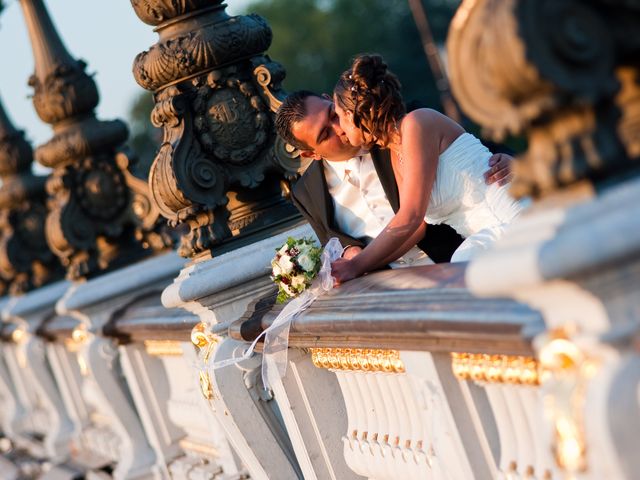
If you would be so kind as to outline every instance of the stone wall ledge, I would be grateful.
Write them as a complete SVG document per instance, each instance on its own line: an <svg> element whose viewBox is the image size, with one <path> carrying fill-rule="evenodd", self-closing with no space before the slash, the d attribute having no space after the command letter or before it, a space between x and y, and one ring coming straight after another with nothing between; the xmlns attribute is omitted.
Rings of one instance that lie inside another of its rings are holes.
<svg viewBox="0 0 640 480"><path fill-rule="evenodd" d="M167 309L162 306L159 295L153 291L153 294L129 306L116 321L105 329L105 334L118 337L127 341L138 342L148 340L162 340L189 341L193 327L200 322L199 317L181 309Z"/></svg>
<svg viewBox="0 0 640 480"><path fill-rule="evenodd" d="M531 341L534 336L544 330L544 323L539 313L516 301L498 298L486 299L475 297L465 288L464 279L467 264L442 264L376 272L346 283L319 298L291 324L289 346L311 347L391 348L406 350L421 350L446 352L457 351L494 354L529 355L533 353ZM276 295L270 295L250 307L244 317L230 327L230 335L235 339L249 341L271 324L283 306L273 306Z"/></svg>
<svg viewBox="0 0 640 480"><path fill-rule="evenodd" d="M72 284L68 281L59 281L39 288L19 297L10 297L2 310L2 318L6 321L11 321L15 319L27 319L34 316L48 316L53 314L56 302L68 291Z"/></svg>
<svg viewBox="0 0 640 480"><path fill-rule="evenodd" d="M38 333L43 336L53 341L58 341L71 338L73 331L79 324L78 319L67 315L61 316L56 315L50 320L44 323L41 327Z"/></svg>
<svg viewBox="0 0 640 480"><path fill-rule="evenodd" d="M186 267L170 286L165 289L162 295L162 304L167 308L184 307L185 303L196 302L204 298L260 278L267 278L270 273L270 263L275 254L276 249L282 246L290 236L295 238L308 237L316 238L310 226L306 223L291 229L255 243L233 250L209 260L199 262Z"/></svg>
<svg viewBox="0 0 640 480"><path fill-rule="evenodd" d="M113 298L131 295L137 292L142 293L144 287L160 284L168 285L187 261L175 252L166 253L131 265L113 272L105 274L84 283L76 284L57 305L57 310L61 314L76 310L81 310L107 301Z"/></svg>

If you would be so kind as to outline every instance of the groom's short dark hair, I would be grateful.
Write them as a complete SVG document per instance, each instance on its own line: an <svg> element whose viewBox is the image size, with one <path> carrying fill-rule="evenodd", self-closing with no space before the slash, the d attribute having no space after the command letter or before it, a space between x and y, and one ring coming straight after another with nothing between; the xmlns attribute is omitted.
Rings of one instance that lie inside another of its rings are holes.
<svg viewBox="0 0 640 480"><path fill-rule="evenodd" d="M300 90L289 94L284 100L276 113L275 124L277 132L285 141L300 150L312 151L313 149L295 137L292 132L293 124L302 121L307 114L305 102L307 98L312 97L322 98L321 96L313 92L306 90Z"/></svg>

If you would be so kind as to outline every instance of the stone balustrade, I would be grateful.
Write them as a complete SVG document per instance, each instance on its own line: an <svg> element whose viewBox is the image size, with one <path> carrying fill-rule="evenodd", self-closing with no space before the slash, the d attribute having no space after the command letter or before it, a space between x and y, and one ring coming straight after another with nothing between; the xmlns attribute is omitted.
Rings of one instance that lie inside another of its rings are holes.
<svg viewBox="0 0 640 480"><path fill-rule="evenodd" d="M282 415L291 438L297 438L299 454L316 460L308 462L304 478L331 478L330 473L345 467L366 478L494 478L511 475L535 478L560 478L552 457L537 426L544 417L538 376L539 366L531 340L545 330L542 316L526 306L508 299L477 299L464 286L465 265L441 265L380 272L349 283L320 298L291 324L289 344L300 351L290 351L285 378L274 389L276 400L289 415ZM257 330L268 327L281 308L266 309L261 305L232 327L231 336L250 340ZM342 473L334 478L359 478Z"/></svg>
<svg viewBox="0 0 640 480"><path fill-rule="evenodd" d="M591 386L590 379L601 374L602 361L589 361L581 343L549 331L543 315L520 302L503 298L480 298L470 292L464 278L469 276L467 265L438 265L374 273L342 286L319 299L292 323L286 375L272 384L272 392L264 390L260 374L260 356L211 372L203 362L237 356L260 330L269 326L282 307L274 305L273 287L245 287L267 281L267 271L224 279L204 289L203 278L215 278L239 257L260 265L283 237L257 243L253 253L233 251L210 260L205 268L195 269L175 254L157 257L76 286L62 282L26 295L19 302L4 306L2 382L3 431L13 443L15 463L27 469L24 455L38 459L41 471L52 461L57 472L112 472L115 478L373 478L563 478L573 454L581 453L588 468L579 471L582 478L599 478L603 471L623 474L630 459L617 454L601 460L599 451L615 452L631 428L617 428L609 420L623 404L629 416L633 389L616 389L617 401L591 411L590 422L607 426L608 435L598 439L582 428L558 441L558 419L571 420L562 408L574 398L563 382L571 381L595 398L611 395ZM620 350L619 359L609 358L609 386L621 385L619 375L633 381L627 355ZM48 450L58 436L50 427L62 417L75 427L66 430L70 447L54 457ZM48 403L54 388L60 400L56 408L26 401L19 391L27 385L37 394L49 383ZM34 327L44 349L20 352ZM611 348L607 342L590 347L589 358L602 358ZM176 302L181 293L188 309L167 309L160 300ZM20 366L19 360L51 372L48 378ZM20 412L30 421L18 431L12 412ZM579 376L570 375L576 363L583 362ZM189 289L190 284L201 286L197 294Z"/></svg>

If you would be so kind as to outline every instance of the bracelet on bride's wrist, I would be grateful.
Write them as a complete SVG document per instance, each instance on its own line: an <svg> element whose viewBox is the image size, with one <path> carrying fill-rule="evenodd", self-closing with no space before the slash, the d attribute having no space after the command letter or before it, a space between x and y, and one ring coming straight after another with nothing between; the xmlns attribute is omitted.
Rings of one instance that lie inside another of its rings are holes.
<svg viewBox="0 0 640 480"><path fill-rule="evenodd" d="M341 258L343 257L345 252L350 248L356 246L354 245L348 244L350 245L348 245L344 247L340 256L341 256Z"/></svg>

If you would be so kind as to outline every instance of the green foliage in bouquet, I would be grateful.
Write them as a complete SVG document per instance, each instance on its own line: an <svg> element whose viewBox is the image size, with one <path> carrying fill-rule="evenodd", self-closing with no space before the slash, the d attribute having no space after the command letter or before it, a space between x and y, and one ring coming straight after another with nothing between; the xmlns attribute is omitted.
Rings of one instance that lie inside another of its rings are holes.
<svg viewBox="0 0 640 480"><path fill-rule="evenodd" d="M290 236L281 248L276 250L276 255L271 263L272 269L272 279L278 286L277 303L283 303L289 299L297 296L310 286L320 269L322 248L316 246L316 241L310 238L295 239Z"/></svg>

